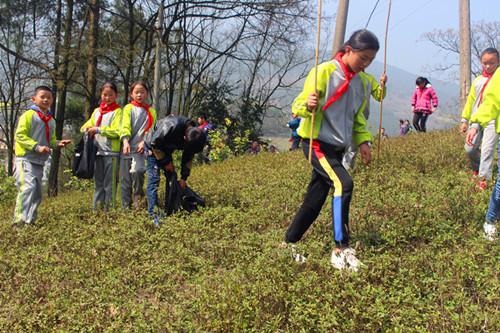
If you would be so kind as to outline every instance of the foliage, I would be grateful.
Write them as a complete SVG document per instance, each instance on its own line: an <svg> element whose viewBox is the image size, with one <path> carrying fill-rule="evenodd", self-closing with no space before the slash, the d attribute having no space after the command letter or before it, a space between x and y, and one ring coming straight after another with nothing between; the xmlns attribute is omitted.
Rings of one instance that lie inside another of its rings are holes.
<svg viewBox="0 0 500 333"><path fill-rule="evenodd" d="M14 177L9 177L5 171L4 168L0 168L0 201L1 205L9 204L13 202L14 202L17 192L17 190Z"/></svg>
<svg viewBox="0 0 500 333"><path fill-rule="evenodd" d="M308 263L295 264L287 252L279 247L284 233L300 204L310 177L310 167L301 153L246 155L220 163L195 167L189 182L191 187L207 199L209 207L193 215L179 214L164 219L161 228L154 228L144 211L92 212L91 191L74 192L44 201L39 212L38 226L15 229L8 222L0 223L0 331L221 332L500 332L498 261L499 242L489 242L482 237L481 228L490 193L478 191L470 179L463 152L463 139L455 131L418 134L384 141L380 160L375 160L370 167L358 166L354 176L355 188L351 211L352 243L367 268L358 274L337 271L330 266L328 258L332 247L331 220L328 202L298 247L308 256ZM10 221L13 206L0 210L1 221Z"/></svg>
<svg viewBox="0 0 500 333"><path fill-rule="evenodd" d="M210 161L216 162L225 160L231 156L236 156L245 153L249 145L250 139L250 131L248 130L244 131L240 137L240 133L237 129L239 123L236 121L226 117L225 124L220 126L216 129L209 132L210 145L209 156Z"/></svg>
<svg viewBox="0 0 500 333"><path fill-rule="evenodd" d="M81 179L75 176L71 175L71 169L67 169L63 171L64 175L69 178L64 184L63 186L66 190L79 191L89 191L93 190L94 186L93 180L91 179Z"/></svg>

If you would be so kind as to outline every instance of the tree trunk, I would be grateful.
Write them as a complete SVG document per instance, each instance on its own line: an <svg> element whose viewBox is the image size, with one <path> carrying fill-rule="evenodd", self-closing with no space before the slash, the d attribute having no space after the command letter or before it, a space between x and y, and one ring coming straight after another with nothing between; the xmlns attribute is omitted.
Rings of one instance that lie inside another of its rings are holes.
<svg viewBox="0 0 500 333"><path fill-rule="evenodd" d="M97 80L96 76L97 70L97 53L99 34L98 36L99 12L99 0L89 0L89 25L88 38L87 61L88 59L87 68L87 80L86 82L87 98L85 102L85 119L89 119L93 110L97 103L98 97L96 93Z"/></svg>
<svg viewBox="0 0 500 333"><path fill-rule="evenodd" d="M56 137L59 141L62 137L64 122L64 114L66 102L68 75L68 68L70 56L73 13L73 0L67 0L67 9L64 33L64 42L62 46L64 50L63 60L59 69L58 67L57 84L58 90L60 93L56 101L57 104L55 117L56 125ZM48 196L56 196L58 192L58 175L60 156L61 153L59 148L55 148L52 153L52 160L49 177Z"/></svg>

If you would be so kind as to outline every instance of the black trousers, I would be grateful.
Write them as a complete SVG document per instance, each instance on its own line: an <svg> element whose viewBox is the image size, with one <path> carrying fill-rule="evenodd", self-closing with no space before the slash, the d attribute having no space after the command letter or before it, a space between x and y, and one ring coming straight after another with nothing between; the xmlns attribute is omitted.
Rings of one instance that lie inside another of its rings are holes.
<svg viewBox="0 0 500 333"><path fill-rule="evenodd" d="M334 240L337 247L347 247L349 244L349 210L353 187L353 182L351 177L342 165L343 150L341 151L332 146L320 142L315 140L313 146L312 167L313 165L312 177L307 190L303 203L296 214L285 235L285 241L292 243L299 241L319 214L331 188L335 189L332 201L332 224ZM303 150L307 159L309 148L309 140L305 139L303 141Z"/></svg>
<svg viewBox="0 0 500 333"><path fill-rule="evenodd" d="M426 132L426 123L428 116L429 115L425 113L420 111L416 111L415 113L414 111L413 121L413 125L416 130L422 132Z"/></svg>

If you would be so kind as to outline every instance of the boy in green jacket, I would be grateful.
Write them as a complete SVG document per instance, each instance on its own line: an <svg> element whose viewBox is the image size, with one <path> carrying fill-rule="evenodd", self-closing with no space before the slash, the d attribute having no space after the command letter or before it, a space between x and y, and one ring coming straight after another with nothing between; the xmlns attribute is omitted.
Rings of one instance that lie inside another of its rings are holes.
<svg viewBox="0 0 500 333"><path fill-rule="evenodd" d="M18 226L25 224L34 224L37 213L37 209L41 202L42 198L42 187L43 169L51 151L51 148L63 147L70 143L70 140L62 140L58 142L56 139L55 130L56 125L54 120L49 111L53 101L53 97L51 89L46 86L38 86L35 90L32 100L34 104L27 111L23 113L19 119L15 135L15 153L16 157L15 166L15 178L18 191L14 216L14 224Z"/></svg>

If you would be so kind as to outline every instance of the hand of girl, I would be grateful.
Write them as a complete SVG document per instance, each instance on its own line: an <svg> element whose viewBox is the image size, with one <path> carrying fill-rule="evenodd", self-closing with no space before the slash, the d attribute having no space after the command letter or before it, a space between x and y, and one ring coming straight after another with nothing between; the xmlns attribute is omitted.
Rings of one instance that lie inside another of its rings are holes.
<svg viewBox="0 0 500 333"><path fill-rule="evenodd" d="M384 74L380 77L380 83L384 86L386 85L387 81L387 76L388 75Z"/></svg>
<svg viewBox="0 0 500 333"><path fill-rule="evenodd" d="M468 124L466 123L461 123L460 129L460 133L466 133L468 128Z"/></svg>
<svg viewBox="0 0 500 333"><path fill-rule="evenodd" d="M50 148L47 146L37 146L36 150L37 152L42 154L46 154L50 153Z"/></svg>
<svg viewBox="0 0 500 333"><path fill-rule="evenodd" d="M59 141L58 146L59 147L64 147L72 142L70 141L72 140L66 140L68 139Z"/></svg>
<svg viewBox="0 0 500 333"><path fill-rule="evenodd" d="M359 147L360 154L363 162L366 166L367 165L371 162L372 157L371 156L371 149L368 143L367 142L363 142Z"/></svg>
<svg viewBox="0 0 500 333"><path fill-rule="evenodd" d="M472 146L473 146L473 141L477 133L477 129L473 127L471 127L468 131L466 136L466 140L465 140L467 145Z"/></svg>
<svg viewBox="0 0 500 333"><path fill-rule="evenodd" d="M93 137L98 131L98 127L91 127L87 129L87 132L90 137Z"/></svg>
<svg viewBox="0 0 500 333"><path fill-rule="evenodd" d="M307 104L307 109L309 112L313 112L317 108L318 104L318 97L317 93L312 92L308 97Z"/></svg>
<svg viewBox="0 0 500 333"><path fill-rule="evenodd" d="M433 113L436 111L436 107L432 107L431 110L432 114Z"/></svg>
<svg viewBox="0 0 500 333"><path fill-rule="evenodd" d="M141 154L144 152L144 141L142 141L138 144L137 148L137 152Z"/></svg>
<svg viewBox="0 0 500 333"><path fill-rule="evenodd" d="M128 156L130 153L130 145L127 139L123 139L123 146L122 151L124 155Z"/></svg>

